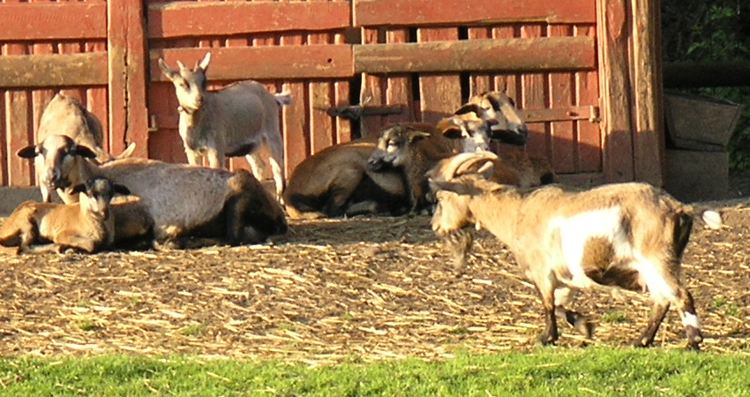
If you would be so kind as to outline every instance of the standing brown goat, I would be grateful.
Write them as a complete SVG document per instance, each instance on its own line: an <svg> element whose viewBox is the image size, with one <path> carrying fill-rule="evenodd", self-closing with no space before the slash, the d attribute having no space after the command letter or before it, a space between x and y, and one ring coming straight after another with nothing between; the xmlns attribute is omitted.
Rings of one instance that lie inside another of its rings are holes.
<svg viewBox="0 0 750 397"><path fill-rule="evenodd" d="M565 316L566 320L590 337L591 329L586 318L565 307L577 290L591 288L597 285L615 286L630 290L648 292L653 302L653 310L645 330L636 343L637 347L652 345L656 333L670 305L675 305L685 327L689 347L697 349L702 338L692 296L681 282L681 258L688 241L693 221L692 210L659 189L643 183L611 184L585 191L568 191L558 186L545 187L530 191L491 182L478 175L465 175L450 181L432 181L437 191L438 204L432 220L432 228L439 236L447 236L469 225L486 229L507 245L529 280L533 282L541 298L545 315L546 327L539 337L542 344L554 343L558 338L556 312Z"/></svg>

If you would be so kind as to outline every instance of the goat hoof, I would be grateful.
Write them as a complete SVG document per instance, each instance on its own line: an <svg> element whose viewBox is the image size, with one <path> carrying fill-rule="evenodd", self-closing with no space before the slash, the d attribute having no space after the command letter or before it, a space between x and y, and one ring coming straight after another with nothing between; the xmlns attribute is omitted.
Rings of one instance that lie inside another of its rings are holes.
<svg viewBox="0 0 750 397"><path fill-rule="evenodd" d="M652 346L653 341L652 341L645 337L641 337L643 338L640 338L634 342L633 342L632 346L636 348L647 348Z"/></svg>
<svg viewBox="0 0 750 397"><path fill-rule="evenodd" d="M574 325L575 329L582 335L587 339L592 339L594 331L594 324L586 319L581 317Z"/></svg>
<svg viewBox="0 0 750 397"><path fill-rule="evenodd" d="M544 346L550 345L554 345L558 339L557 336L553 335L548 335L548 333L544 332L543 333L539 335L538 340L539 343Z"/></svg>

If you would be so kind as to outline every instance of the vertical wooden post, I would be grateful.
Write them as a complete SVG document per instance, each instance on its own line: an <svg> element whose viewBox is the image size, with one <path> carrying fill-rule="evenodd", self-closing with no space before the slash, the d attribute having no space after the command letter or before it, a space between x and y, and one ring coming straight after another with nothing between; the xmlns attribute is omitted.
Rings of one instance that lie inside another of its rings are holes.
<svg viewBox="0 0 750 397"><path fill-rule="evenodd" d="M148 141L146 99L146 69L143 2L139 0L109 0L107 4L108 20L109 96L109 111L110 145L112 151L117 154L125 148L127 141L137 143L135 156L147 156Z"/></svg>
<svg viewBox="0 0 750 397"><path fill-rule="evenodd" d="M630 85L628 55L628 42L629 30L626 0L597 0L598 55L601 102L603 167L606 182L632 181L634 176L633 161Z"/></svg>
<svg viewBox="0 0 750 397"><path fill-rule="evenodd" d="M664 147L665 143L663 116L663 106L662 67L660 45L660 11L659 2L647 0L632 0L633 32L633 79L636 83L633 88L635 130L633 135L634 163L635 179L659 186L663 184Z"/></svg>

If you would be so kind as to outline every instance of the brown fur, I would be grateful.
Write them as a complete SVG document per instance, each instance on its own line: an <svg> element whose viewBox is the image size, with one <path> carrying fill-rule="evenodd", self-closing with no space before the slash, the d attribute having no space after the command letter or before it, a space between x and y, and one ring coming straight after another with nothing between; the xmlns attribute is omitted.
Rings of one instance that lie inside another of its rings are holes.
<svg viewBox="0 0 750 397"><path fill-rule="evenodd" d="M692 210L659 189L643 183L631 183L607 185L584 191L569 191L556 185L529 191L488 181L476 175L467 175L450 182L436 182L438 206L433 218L433 230L440 235L448 235L465 226L475 224L487 229L510 248L519 264L540 293L547 318L547 326L540 339L544 343L552 343L558 338L554 315L556 308L555 291L564 286L575 289L583 286L566 284L571 281L559 278L567 266L560 239L554 234L556 222L590 211L616 207L620 209L620 230L632 250L648 260L638 266L657 266L646 274L640 274L637 269L628 264L635 259L629 257L615 258L611 244L607 240L591 239L586 242L582 265L592 281L606 285L614 285L629 289L645 289L649 277L661 276L663 285L672 291L672 298L660 296L654 297L654 313L638 344L644 346L651 344L669 301L683 314L696 315L691 295L680 283L680 261L691 223L684 220L692 218ZM700 331L687 324L689 346L696 349L701 340Z"/></svg>
<svg viewBox="0 0 750 397"><path fill-rule="evenodd" d="M81 202L74 204L64 204L42 203L31 201L25 201L16 208L0 228L0 244L7 246L18 246L18 252L24 252L34 243L50 241L58 245L60 249L73 248L92 253L111 245L115 238L115 221L109 209L112 192L110 187L104 199L97 197L91 192L87 192L87 197Z"/></svg>
<svg viewBox="0 0 750 397"><path fill-rule="evenodd" d="M358 140L329 147L304 160L293 171L283 195L287 212L291 219L308 218L316 218L328 216L340 216L347 212L347 208L356 204L357 199L351 200L363 186L363 181L368 180L372 183L375 194L370 195L371 199L377 202L384 201L405 201L402 177L396 172L375 173L367 170L367 160L376 147L376 138Z"/></svg>

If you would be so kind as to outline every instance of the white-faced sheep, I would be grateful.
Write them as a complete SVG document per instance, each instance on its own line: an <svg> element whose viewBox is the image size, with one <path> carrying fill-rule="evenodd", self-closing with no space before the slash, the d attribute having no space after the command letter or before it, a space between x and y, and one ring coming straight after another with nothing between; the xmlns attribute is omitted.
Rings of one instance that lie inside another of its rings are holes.
<svg viewBox="0 0 750 397"><path fill-rule="evenodd" d="M260 83L250 80L233 83L217 91L208 91L206 73L212 55L208 53L191 70L178 61L179 70L171 70L161 58L158 63L162 73L173 83L179 104L179 133L182 139L189 164L194 165L199 164L201 155L206 155L210 166L214 168L224 167L225 157L245 156L256 178L263 179L263 167L257 150L261 143L266 144L270 152L270 162L278 198L284 189L283 167L284 169L283 146L279 122L279 106L288 104L292 98L287 94L272 94Z"/></svg>
<svg viewBox="0 0 750 397"><path fill-rule="evenodd" d="M97 161L104 162L113 160L113 156L103 149L103 133L101 124L97 117L86 109L79 101L58 92L46 106L42 114L36 136L37 142L41 142L49 135L65 135L69 137L77 144L89 147L96 155ZM57 168L43 162L45 160L52 162L61 161L61 157L48 156L44 158L38 157L35 161L35 168L37 184L40 188L43 202L51 202L52 181L60 176L49 173ZM129 157L135 148L133 143L119 157ZM62 199L67 203L65 194L59 192Z"/></svg>
<svg viewBox="0 0 750 397"><path fill-rule="evenodd" d="M697 349L702 338L692 296L683 285L681 279L681 258L689 238L693 221L692 210L658 188L642 183L628 183L607 185L584 191L568 191L557 185L530 190L490 182L479 175L465 175L449 181L432 181L437 191L438 204L432 220L432 229L440 236L448 235L470 225L486 229L508 246L527 277L535 286L541 298L545 315L546 326L540 337L542 344L554 343L558 338L556 312L565 316L566 320L590 336L590 329L585 318L565 307L577 290L590 288L596 285L616 286L630 290L648 292L653 302L653 310L646 328L635 344L639 346L650 346L670 304L676 306L685 328L689 347Z"/></svg>
<svg viewBox="0 0 750 397"><path fill-rule="evenodd" d="M115 221L110 209L110 202L115 193L130 194L126 187L117 184L113 184L105 178L96 177L74 187L73 191L80 194L80 202L73 204L60 204L26 201L20 204L0 227L0 243L4 246L18 246L18 253L25 252L31 244L51 241L61 250L72 248L91 253L110 246L115 240Z"/></svg>
<svg viewBox="0 0 750 397"><path fill-rule="evenodd" d="M101 165L88 161L96 155L85 146L77 145L67 136L52 135L37 145L24 148L18 153L28 157L45 156L51 153L62 153L65 157L60 168L53 171L60 175L59 185L72 186L95 176L102 176L127 187L135 195L141 198L142 204L154 220L154 233L156 240L179 243L182 237L189 236L200 230L211 230L215 236L233 244L263 242L268 236L286 232L287 226L283 210L279 204L249 172L242 170L231 172L227 170L168 163L152 160L133 158L117 160Z"/></svg>

